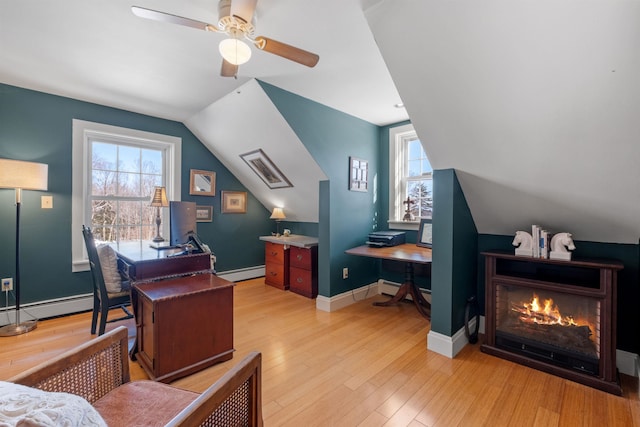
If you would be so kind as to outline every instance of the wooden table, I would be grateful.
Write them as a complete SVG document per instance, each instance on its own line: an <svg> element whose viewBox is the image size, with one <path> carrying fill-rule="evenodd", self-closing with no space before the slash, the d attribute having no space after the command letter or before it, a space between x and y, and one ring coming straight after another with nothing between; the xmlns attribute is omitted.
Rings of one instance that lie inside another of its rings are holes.
<svg viewBox="0 0 640 427"><path fill-rule="evenodd" d="M387 247L371 247L367 245L360 246L344 251L348 254L388 260L400 261L405 263L405 279L394 297L387 301L373 303L377 306L389 306L397 303L403 300L407 295L411 295L414 303L420 314L430 320L431 305L423 296L419 288L414 280L414 264L431 264L432 260L432 249L419 247L414 244L402 244L397 246Z"/></svg>

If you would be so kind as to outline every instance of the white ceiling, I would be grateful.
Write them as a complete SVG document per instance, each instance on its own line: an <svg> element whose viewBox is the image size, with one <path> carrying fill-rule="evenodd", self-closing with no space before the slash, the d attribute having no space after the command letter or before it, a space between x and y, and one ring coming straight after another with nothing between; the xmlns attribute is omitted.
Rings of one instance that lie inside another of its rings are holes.
<svg viewBox="0 0 640 427"><path fill-rule="evenodd" d="M0 4L0 82L179 121L186 121L253 77L375 124L394 123L408 118L406 111L393 106L401 100L370 32L362 11L361 0L259 0L257 8L256 35L263 35L316 53L321 57L318 65L312 69L256 49L249 63L240 66L238 79L220 77L221 59L217 48L224 35L145 19L132 15L131 6L135 5L211 23L217 22L217 0L65 0L51 1L29 0L2 0Z"/></svg>

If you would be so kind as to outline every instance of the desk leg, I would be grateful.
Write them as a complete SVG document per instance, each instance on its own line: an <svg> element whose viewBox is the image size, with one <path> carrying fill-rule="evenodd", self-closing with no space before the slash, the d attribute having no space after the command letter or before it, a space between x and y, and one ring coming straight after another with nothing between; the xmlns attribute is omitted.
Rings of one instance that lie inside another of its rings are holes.
<svg viewBox="0 0 640 427"><path fill-rule="evenodd" d="M411 295L413 301L420 314L427 319L430 319L431 305L423 296L419 288L415 283L414 278L414 274L413 263L407 262L405 265L405 280L398 290L395 296L393 296L390 300L382 302L376 302L372 304L375 306L390 306L401 302L407 295Z"/></svg>

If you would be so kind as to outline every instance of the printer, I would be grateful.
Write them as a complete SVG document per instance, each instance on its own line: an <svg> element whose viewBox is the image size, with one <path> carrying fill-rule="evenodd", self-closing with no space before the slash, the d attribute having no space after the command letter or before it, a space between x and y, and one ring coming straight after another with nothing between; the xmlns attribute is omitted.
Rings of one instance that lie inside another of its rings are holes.
<svg viewBox="0 0 640 427"><path fill-rule="evenodd" d="M380 247L387 247L399 245L405 243L405 232L395 231L377 231L375 232L369 233L368 238L366 242L369 246Z"/></svg>

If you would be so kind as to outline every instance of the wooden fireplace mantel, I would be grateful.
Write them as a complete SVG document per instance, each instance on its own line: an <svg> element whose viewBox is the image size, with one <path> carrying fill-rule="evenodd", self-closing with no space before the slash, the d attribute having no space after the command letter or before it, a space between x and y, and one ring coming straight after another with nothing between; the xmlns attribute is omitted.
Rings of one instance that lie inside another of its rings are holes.
<svg viewBox="0 0 640 427"><path fill-rule="evenodd" d="M486 269L485 276L485 340L481 347L481 351L497 356L574 381L618 395L622 395L616 363L617 276L617 272L623 269L623 264L617 260L597 259L578 259L570 261L545 259L517 256L512 253L492 251L484 252ZM499 345L496 340L496 289L500 286L519 288L529 288L540 291L545 290L594 299L600 302L600 354L597 376L557 365L540 357L529 357L525 351L520 352Z"/></svg>

